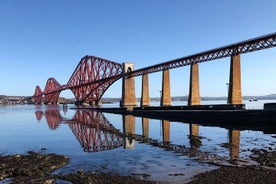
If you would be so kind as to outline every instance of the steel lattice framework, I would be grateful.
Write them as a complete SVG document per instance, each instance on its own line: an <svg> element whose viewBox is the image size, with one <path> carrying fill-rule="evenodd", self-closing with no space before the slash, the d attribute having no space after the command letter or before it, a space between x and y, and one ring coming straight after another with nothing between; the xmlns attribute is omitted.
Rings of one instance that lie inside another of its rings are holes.
<svg viewBox="0 0 276 184"><path fill-rule="evenodd" d="M84 56L81 60L67 83L67 87L72 90L74 94L77 101L82 102L90 102L99 100L107 89L111 85L120 78L120 74L122 73L122 64L117 63L103 59L98 57L90 56Z"/></svg>
<svg viewBox="0 0 276 184"><path fill-rule="evenodd" d="M45 102L46 104L50 103L53 104L57 104L60 92L61 92L61 86L57 80L53 78L49 78L47 81L44 91L45 98Z"/></svg>
<svg viewBox="0 0 276 184"><path fill-rule="evenodd" d="M185 66L194 64L218 59L246 53L260 50L275 47L276 45L276 33L272 33L267 35L251 39L241 42L214 49L196 54L176 59L165 62L155 65L140 69L133 71L128 73L128 76L132 77L134 76L138 76L151 73L162 71L166 69L171 69Z"/></svg>
<svg viewBox="0 0 276 184"><path fill-rule="evenodd" d="M91 111L77 111L73 119L74 120L70 120L69 125L77 139L84 149L85 152L96 152L106 150L114 149L118 147L123 145L122 132L121 134L119 130L115 129L103 115L101 112Z"/></svg>

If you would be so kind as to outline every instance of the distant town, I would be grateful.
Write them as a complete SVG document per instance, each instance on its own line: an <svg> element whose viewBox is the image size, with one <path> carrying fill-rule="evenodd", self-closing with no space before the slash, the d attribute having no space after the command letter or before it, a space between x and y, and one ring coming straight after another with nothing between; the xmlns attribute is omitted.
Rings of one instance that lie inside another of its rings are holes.
<svg viewBox="0 0 276 184"><path fill-rule="evenodd" d="M0 95L0 104L9 104L11 105L16 104L34 104L32 97L28 96L14 96ZM60 96L58 103L62 104L66 103L67 104L74 103L75 99L68 99L61 97Z"/></svg>
<svg viewBox="0 0 276 184"><path fill-rule="evenodd" d="M14 96L0 95L0 104L34 104L32 97L28 96ZM269 94L271 95L257 96L245 96L244 95L243 100L249 100L249 101L253 99L257 101L258 100L271 100L275 99L276 101L276 94ZM61 104L73 104L75 103L75 99L73 98L68 99L63 97L60 97L58 103ZM116 103L120 102L121 98L102 98L102 103ZM228 98L224 97L201 97L201 100L204 101L213 100L211 101L221 100L225 100ZM175 96L177 97L172 97L172 101L186 101L188 100L188 96ZM150 99L153 102L160 101L160 97L154 97ZM140 98L137 98L137 101L140 101Z"/></svg>
<svg viewBox="0 0 276 184"><path fill-rule="evenodd" d="M0 95L0 104L26 104L30 102L31 101L30 97L29 100L27 97L23 96L12 96Z"/></svg>

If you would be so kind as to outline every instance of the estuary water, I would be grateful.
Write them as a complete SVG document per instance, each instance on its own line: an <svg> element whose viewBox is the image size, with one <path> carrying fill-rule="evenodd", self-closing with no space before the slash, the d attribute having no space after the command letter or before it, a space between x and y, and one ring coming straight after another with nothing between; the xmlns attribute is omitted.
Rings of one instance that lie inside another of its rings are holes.
<svg viewBox="0 0 276 184"><path fill-rule="evenodd" d="M217 127L199 126L200 122L189 123L177 122L172 122L131 116L131 115L124 116L116 114L103 113L90 110L77 110L65 108L61 105L51 106L18 105L14 106L0 106L0 155L19 154L26 154L31 150L42 153L54 153L63 155L67 155L70 159L70 164L54 172L67 174L65 173L76 172L79 168L85 171L102 172L110 172L122 175L132 175L138 178L149 180L155 180L165 182L173 182L186 181L196 174L217 168L220 165L230 165L234 163L242 165L256 165L257 163L251 160L252 151L256 149L272 150L276 151L276 132L264 132L256 130L250 130L228 129ZM246 108L253 109L258 109L263 107L263 103L267 103L271 101L257 101L259 102L246 103ZM223 102L212 102L208 101L201 104L218 104ZM174 105L182 105L186 102L174 102ZM103 107L110 107L118 104L103 105Z"/></svg>

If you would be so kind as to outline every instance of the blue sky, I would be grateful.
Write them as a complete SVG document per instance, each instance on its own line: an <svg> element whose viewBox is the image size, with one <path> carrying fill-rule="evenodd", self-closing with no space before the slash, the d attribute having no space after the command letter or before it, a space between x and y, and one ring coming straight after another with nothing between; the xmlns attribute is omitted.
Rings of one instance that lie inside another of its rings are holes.
<svg viewBox="0 0 276 184"><path fill-rule="evenodd" d="M259 0L233 0L229 1L223 0L109 0L84 0L80 1L66 0L0 0L0 95L33 95L36 85L44 89L47 79L53 77L62 84L66 84L81 58L86 55L92 55L108 59L117 62L134 62L136 69L211 49L255 37L276 32L276 1L272 0L263 1ZM242 95L262 95L276 93L276 48L241 55L242 75ZM200 96L226 96L229 73L230 57L205 63L199 64L200 78ZM171 96L177 96L187 95L189 90L189 66L171 70ZM161 73L149 74L150 96L157 97L161 88ZM103 97L121 97L121 79L109 88ZM136 96L141 97L141 77L136 77ZM74 97L70 91L66 90L60 94L66 97Z"/></svg>

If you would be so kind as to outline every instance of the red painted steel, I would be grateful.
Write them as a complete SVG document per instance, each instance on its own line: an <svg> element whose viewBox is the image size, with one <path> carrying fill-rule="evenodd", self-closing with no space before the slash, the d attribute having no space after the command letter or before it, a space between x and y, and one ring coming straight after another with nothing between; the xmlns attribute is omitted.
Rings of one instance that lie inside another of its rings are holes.
<svg viewBox="0 0 276 184"><path fill-rule="evenodd" d="M71 119L69 125L79 142L84 149L85 152L96 152L106 150L114 149L118 147L123 145L123 137L119 130L115 129L104 116L101 112L91 111L77 111L72 121Z"/></svg>
<svg viewBox="0 0 276 184"><path fill-rule="evenodd" d="M35 90L34 99L34 103L37 104L41 104L42 102L42 96L43 94L41 88L38 86L36 86Z"/></svg>
<svg viewBox="0 0 276 184"><path fill-rule="evenodd" d="M119 79L122 72L122 64L117 63L97 57L91 56L84 56L81 60L69 80L67 84L68 88L71 89L75 97L78 102L88 102L96 101L100 100L102 96L107 89L111 85L117 80Z"/></svg>
<svg viewBox="0 0 276 184"><path fill-rule="evenodd" d="M45 99L45 103L48 104L57 104L60 92L61 92L61 85L53 78L49 78L47 81L44 91Z"/></svg>

